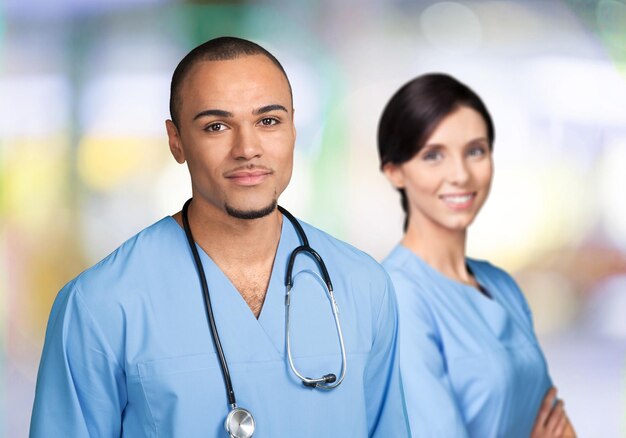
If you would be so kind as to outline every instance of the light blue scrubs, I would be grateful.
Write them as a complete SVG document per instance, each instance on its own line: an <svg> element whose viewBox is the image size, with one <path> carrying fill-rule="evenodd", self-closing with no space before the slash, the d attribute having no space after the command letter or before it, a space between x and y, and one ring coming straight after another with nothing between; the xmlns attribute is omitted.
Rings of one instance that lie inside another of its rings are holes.
<svg viewBox="0 0 626 438"><path fill-rule="evenodd" d="M551 385L546 363L534 333L530 311L522 294L515 282L508 274L486 262L467 259L467 263L477 280L491 295L491 299L472 287L449 279L431 267L406 247L398 245L383 262L394 283L399 309L401 370L411 431L414 437L444 438L480 437L529 437L542 400Z"/></svg>
<svg viewBox="0 0 626 438"><path fill-rule="evenodd" d="M169 216L127 241L112 254L65 286L56 299L50 317L39 371L30 437L226 437L223 423L229 411L222 375L209 330L199 281L183 229ZM307 389L290 370L285 353L285 270L289 254L301 243L291 223L285 219L264 306L257 320L233 284L198 246L207 277L217 325L230 370L238 405L251 411L256 421L256 437L404 437L409 435L396 350L397 320L395 296L388 276L374 259L310 226L303 224L312 247L324 258L334 286L347 352L347 373L343 384L331 391ZM292 293L292 353L298 369L306 376L317 377L330 373L340 374L341 356L335 325L328 299L320 283L317 266L309 256L298 256L294 270L295 284Z"/></svg>

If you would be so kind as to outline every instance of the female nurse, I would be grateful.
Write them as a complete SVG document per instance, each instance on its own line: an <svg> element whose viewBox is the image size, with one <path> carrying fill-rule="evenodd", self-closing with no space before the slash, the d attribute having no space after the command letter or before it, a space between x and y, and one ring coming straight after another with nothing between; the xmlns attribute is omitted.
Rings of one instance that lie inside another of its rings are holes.
<svg viewBox="0 0 626 438"><path fill-rule="evenodd" d="M383 262L393 281L397 294L399 310L401 368L412 435L419 437L559 437L575 435L552 386L545 360L534 333L530 310L519 288L509 274L487 262L468 258L465 254L467 230L488 197L493 173L492 156L494 129L490 115L480 98L469 88L448 75L428 74L417 78L400 88L387 104L379 123L378 144L382 171L401 195L401 203L406 215L404 237Z"/></svg>

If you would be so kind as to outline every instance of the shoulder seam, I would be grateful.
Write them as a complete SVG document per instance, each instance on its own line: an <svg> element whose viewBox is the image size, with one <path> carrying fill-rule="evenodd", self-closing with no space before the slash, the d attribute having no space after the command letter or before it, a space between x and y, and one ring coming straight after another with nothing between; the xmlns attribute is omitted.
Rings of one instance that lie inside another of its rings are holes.
<svg viewBox="0 0 626 438"><path fill-rule="evenodd" d="M86 303L79 286L75 282L72 288L80 305L85 311L96 328L103 342L106 347L106 353L111 359L117 367L125 372L124 367L120 364L111 347L108 341L104 335L103 337L103 332L100 326L97 322Z"/></svg>

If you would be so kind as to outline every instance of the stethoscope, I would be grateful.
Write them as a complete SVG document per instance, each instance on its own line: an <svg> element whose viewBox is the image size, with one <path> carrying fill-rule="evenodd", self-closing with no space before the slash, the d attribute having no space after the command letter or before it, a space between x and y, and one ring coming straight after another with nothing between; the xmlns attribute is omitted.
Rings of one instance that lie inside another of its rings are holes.
<svg viewBox="0 0 626 438"><path fill-rule="evenodd" d="M298 221L284 208L278 205L278 210L286 217L294 227L302 244L293 250L289 258L286 273L285 283L286 289L285 303L286 311L286 346L289 365L294 374L299 378L306 387L330 390L340 385L345 377L347 361L343 337L338 314L338 307L334 297L332 284L323 259L309 244L307 236ZM292 272L296 257L299 253L306 253L316 260L321 272L331 306L339 339L342 359L341 371L339 379L333 374L327 374L319 378L309 378L302 375L296 368L291 353L291 344L289 332L290 308L290 296L293 285L293 277ZM225 420L224 426L231 438L251 438L255 429L255 421L251 413L246 409L237 406L228 367L215 322L206 278L197 248L190 227L188 219L188 207L193 199L189 199L184 205L182 211L183 226L194 259L202 289L210 329L213 341L219 360L224 380L230 411Z"/></svg>

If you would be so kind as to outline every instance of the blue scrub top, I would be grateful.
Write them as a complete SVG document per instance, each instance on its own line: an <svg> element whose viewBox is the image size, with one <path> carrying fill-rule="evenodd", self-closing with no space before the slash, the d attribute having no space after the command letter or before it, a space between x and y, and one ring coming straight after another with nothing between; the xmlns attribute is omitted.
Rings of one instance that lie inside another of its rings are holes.
<svg viewBox="0 0 626 438"><path fill-rule="evenodd" d="M530 310L518 286L508 274L486 262L469 259L466 261L477 281L492 295L491 300L475 288L447 278L426 263L406 247L398 245L382 263L394 282L399 308L401 370L411 431L414 437L444 438L449 437L528 437L534 424L541 401L551 386L546 363L534 333Z"/></svg>
<svg viewBox="0 0 626 438"><path fill-rule="evenodd" d="M223 424L229 410L222 375L210 334L198 276L184 232L172 217L167 217L132 238L98 264L78 276L60 291L51 310L39 372L31 426L31 437L138 437L142 436L227 437ZM208 282L216 321L239 406L250 410L256 421L255 437L404 437L409 435L396 348L397 322L396 305L392 284L381 266L365 254L303 223L311 245L324 258L335 290L347 352L347 373L343 384L331 391L307 389L289 368L285 351L285 272L288 256L301 243L292 225L285 218L264 305L257 320L237 290L202 249L198 247ZM318 274L319 268L309 256L298 256L294 269L295 283L292 293L291 332L293 360L303 374L314 378L331 372L340 375L341 355L332 311Z"/></svg>

